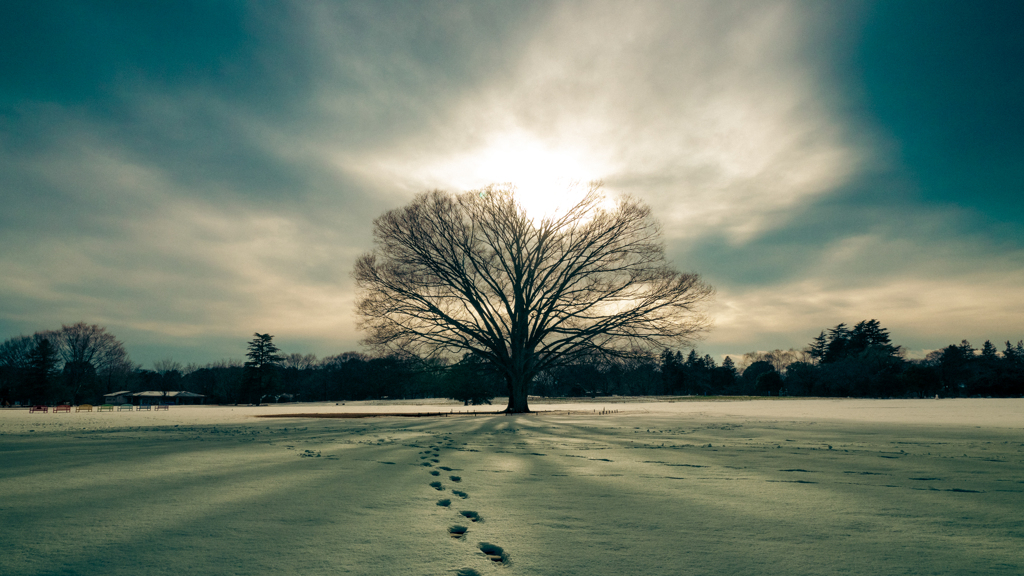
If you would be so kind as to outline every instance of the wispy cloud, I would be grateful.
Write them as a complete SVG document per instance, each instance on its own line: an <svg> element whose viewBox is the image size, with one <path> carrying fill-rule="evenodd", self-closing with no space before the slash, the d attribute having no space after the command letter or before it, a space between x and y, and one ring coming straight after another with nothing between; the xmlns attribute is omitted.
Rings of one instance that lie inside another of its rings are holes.
<svg viewBox="0 0 1024 576"><path fill-rule="evenodd" d="M832 95L822 93L823 79L807 55L810 48L802 43L811 27L829 24L789 3L742 7L704 3L626 5L592 3L562 5L538 30L517 63L500 76L464 94L453 106L446 126L414 133L350 159L351 165L386 175L414 190L429 187L473 188L495 181L515 181L523 188L551 186L552 181L604 179L610 189L635 194L654 204L672 236L691 237L714 232L740 242L777 225L777 215L806 199L828 192L847 182L870 154L849 137Z"/></svg>

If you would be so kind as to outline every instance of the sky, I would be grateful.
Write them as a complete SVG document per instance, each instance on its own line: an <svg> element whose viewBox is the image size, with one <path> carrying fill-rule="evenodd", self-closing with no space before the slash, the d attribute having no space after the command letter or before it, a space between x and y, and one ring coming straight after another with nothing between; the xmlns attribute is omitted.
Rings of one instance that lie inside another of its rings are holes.
<svg viewBox="0 0 1024 576"><path fill-rule="evenodd" d="M427 189L468 190L496 182L514 182L526 199L551 198L569 182L602 180L608 194L630 194L648 203L663 226L667 254L677 269L700 273L718 292L708 311L715 323L696 349L717 358L759 350L803 348L824 328L877 318L912 358L967 338L974 346L1024 339L1024 3L1013 1L599 2L206 2L14 1L0 3L0 340L81 321L106 327L144 368L164 359L200 364L241 357L254 332L273 334L281 351L328 356L360 348L351 271L356 257L372 248L372 219Z"/></svg>

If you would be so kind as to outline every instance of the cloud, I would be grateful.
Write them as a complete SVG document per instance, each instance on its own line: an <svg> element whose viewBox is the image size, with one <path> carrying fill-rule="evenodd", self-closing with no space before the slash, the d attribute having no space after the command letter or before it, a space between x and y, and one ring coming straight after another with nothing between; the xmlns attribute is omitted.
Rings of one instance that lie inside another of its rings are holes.
<svg viewBox="0 0 1024 576"><path fill-rule="evenodd" d="M774 263L780 272L770 279L735 277L717 283L719 293L715 311L714 346L734 352L741 347L754 347L756 342L775 342L774 347L804 347L818 332L841 322L851 325L865 319L877 319L890 330L895 344L921 351L966 339L979 343L987 339L997 342L1019 339L1020 326L1024 324L1024 312L1018 304L1017 289L1024 281L1024 250L971 230L981 217L959 208L943 207L911 211L889 206L897 218L872 217L876 209L862 208L860 216L870 222L856 233L843 229L833 239L791 255L799 264L782 260ZM756 245L743 249L756 255L762 254ZM742 258L734 264L742 270Z"/></svg>
<svg viewBox="0 0 1024 576"><path fill-rule="evenodd" d="M297 202L288 209L276 203L240 203L237 189L220 190L219 182L204 182L206 195L196 193L158 163L139 164L87 135L67 133L68 146L11 167L38 195L14 194L28 219L6 225L0 234L7 249L0 256L0 266L7 272L0 288L9 320L33 326L56 325L86 316L88 321L160 336L203 338L270 330L353 344L356 337L351 312L353 296L348 278L349 263L362 248L338 222L307 217L313 210ZM368 224L362 230L368 239Z"/></svg>
<svg viewBox="0 0 1024 576"><path fill-rule="evenodd" d="M823 91L821 73L805 55L808 29L822 24L817 14L786 3L742 7L709 3L623 4L562 4L538 30L517 63L503 76L468 92L454 104L444 127L420 131L348 159L353 169L387 175L412 190L434 187L469 189L497 181L514 181L527 188L553 181L603 179L610 189L631 193L649 201L657 209L671 236L692 238L714 231L740 243L779 225L776 216L800 203L844 185L867 160L869 152L848 133L835 108L835 95Z"/></svg>

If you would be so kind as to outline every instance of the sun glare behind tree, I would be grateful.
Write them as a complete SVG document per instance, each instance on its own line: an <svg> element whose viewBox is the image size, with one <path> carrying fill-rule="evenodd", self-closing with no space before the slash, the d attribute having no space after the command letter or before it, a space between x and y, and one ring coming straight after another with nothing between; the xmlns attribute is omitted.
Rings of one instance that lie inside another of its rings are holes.
<svg viewBox="0 0 1024 576"><path fill-rule="evenodd" d="M413 170L421 174L422 181L436 183L428 186L452 187L465 189L474 188L488 182L514 183L516 200L530 218L537 221L575 206L588 193L588 187L577 183L600 179L608 165L576 143L550 142L531 133L516 129L497 131L473 148ZM409 166L402 166L403 172L409 171Z"/></svg>

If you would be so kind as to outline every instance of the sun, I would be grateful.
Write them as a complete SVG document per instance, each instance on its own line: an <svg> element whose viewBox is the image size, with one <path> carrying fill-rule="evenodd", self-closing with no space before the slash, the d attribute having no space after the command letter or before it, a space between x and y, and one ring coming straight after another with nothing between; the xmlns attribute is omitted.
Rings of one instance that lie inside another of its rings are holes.
<svg viewBox="0 0 1024 576"><path fill-rule="evenodd" d="M552 216L580 201L586 193L586 187L574 186L578 182L596 179L597 175L586 169L579 155L570 150L559 150L546 147L539 140L503 139L480 151L477 160L481 176L495 182L508 182L515 186L515 199L530 218L539 219Z"/></svg>
<svg viewBox="0 0 1024 576"><path fill-rule="evenodd" d="M512 184L515 188L515 197L529 217L538 221L551 216L576 204L586 192L586 183L601 178L600 174L584 152L574 148L553 146L532 135L520 132L508 132L491 137L479 147L460 155L434 170L435 174L464 190L479 188L491 184Z"/></svg>

